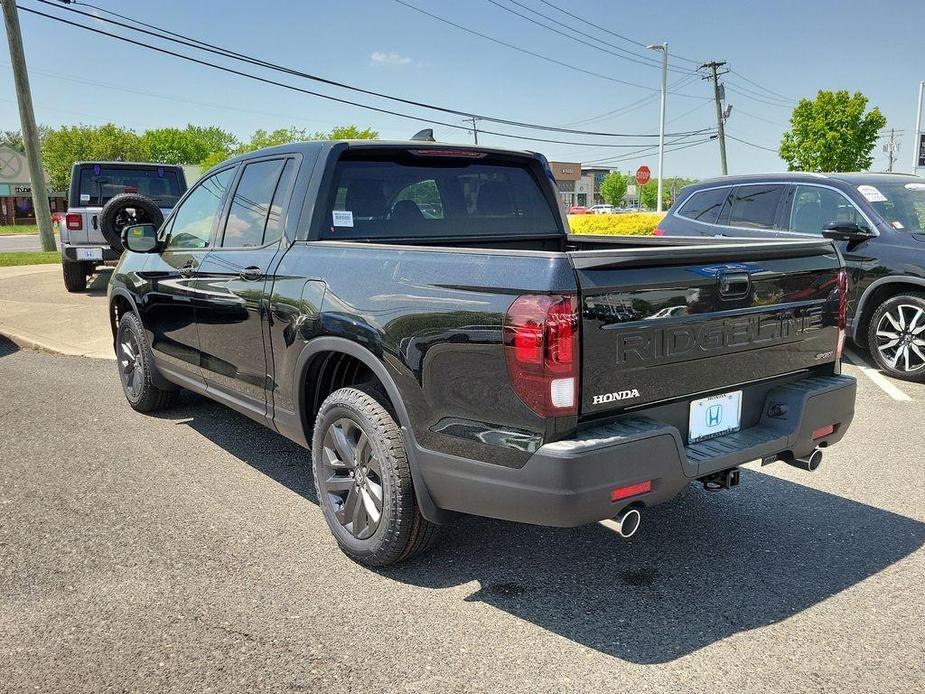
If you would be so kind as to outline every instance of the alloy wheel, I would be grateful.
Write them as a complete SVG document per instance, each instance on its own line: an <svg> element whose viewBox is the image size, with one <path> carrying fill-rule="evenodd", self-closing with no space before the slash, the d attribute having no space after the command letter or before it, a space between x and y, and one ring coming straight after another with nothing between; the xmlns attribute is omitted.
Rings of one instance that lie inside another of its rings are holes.
<svg viewBox="0 0 925 694"><path fill-rule="evenodd" d="M895 369L909 373L918 371L925 368L925 308L912 304L898 304L882 315L876 330L877 349L884 361Z"/></svg>
<svg viewBox="0 0 925 694"><path fill-rule="evenodd" d="M356 422L346 417L335 420L328 428L323 439L319 482L338 522L356 539L367 539L374 534L379 525L383 507L383 487L381 463L375 455L369 438Z"/></svg>

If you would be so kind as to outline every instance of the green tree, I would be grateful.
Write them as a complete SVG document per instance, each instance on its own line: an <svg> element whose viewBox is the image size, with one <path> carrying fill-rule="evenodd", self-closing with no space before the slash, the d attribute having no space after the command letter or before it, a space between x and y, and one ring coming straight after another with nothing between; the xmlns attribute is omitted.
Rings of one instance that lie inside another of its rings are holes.
<svg viewBox="0 0 925 694"><path fill-rule="evenodd" d="M607 175L600 184L600 193L606 203L616 206L620 205L627 191L628 183L626 177L618 172L614 171Z"/></svg>
<svg viewBox="0 0 925 694"><path fill-rule="evenodd" d="M0 131L0 145L6 145L21 153L25 153L25 148L22 136L21 131L17 130ZM48 125L39 124L37 127L39 132L40 146L42 146L51 129Z"/></svg>
<svg viewBox="0 0 925 694"><path fill-rule="evenodd" d="M684 178L680 177L669 177L664 179L663 186L663 209L667 209L673 201L673 198L682 188L695 182L695 179ZM640 188L640 196L641 206L648 209L657 209L657 179L653 178Z"/></svg>
<svg viewBox="0 0 925 694"><path fill-rule="evenodd" d="M133 131L110 123L102 126L79 125L73 126L64 126L49 131L42 149L43 163L51 187L56 190L66 190L69 184L71 167L74 162L83 160L124 161L137 161L145 159L145 150L138 135Z"/></svg>
<svg viewBox="0 0 925 694"><path fill-rule="evenodd" d="M877 107L865 112L869 101L861 92L855 92L852 96L846 89L835 92L820 90L815 100L802 99L794 109L791 118L791 129L783 135L778 153L792 171L823 171L838 172L867 170L873 162L872 152L876 143L878 131L886 125L886 119Z"/></svg>
<svg viewBox="0 0 925 694"><path fill-rule="evenodd" d="M355 125L334 127L330 132L317 132L309 134L306 130L294 127L282 128L269 132L263 129L259 129L253 133L249 141L240 145L233 151L227 154L215 153L201 162L201 166L206 170L232 156L260 149L299 141L312 140L359 139L378 139L379 135L377 131L368 128L361 130Z"/></svg>
<svg viewBox="0 0 925 694"><path fill-rule="evenodd" d="M175 128L160 128L146 131L141 137L141 142L145 152L145 160L170 164L198 164L211 156L221 156L225 159L239 144L234 135L215 126L197 126L190 124L183 129Z"/></svg>

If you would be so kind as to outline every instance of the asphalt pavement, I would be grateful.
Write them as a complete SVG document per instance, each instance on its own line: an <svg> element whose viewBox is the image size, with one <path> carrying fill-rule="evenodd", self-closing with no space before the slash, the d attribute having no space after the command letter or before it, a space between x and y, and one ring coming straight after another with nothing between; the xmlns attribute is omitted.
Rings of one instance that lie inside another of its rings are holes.
<svg viewBox="0 0 925 694"><path fill-rule="evenodd" d="M176 409L154 417L133 413L123 400L113 362L20 350L0 337L0 690L12 692L294 691L387 692L588 691L679 692L920 692L925 690L925 473L923 467L922 397L898 402L868 379L859 379L859 415L843 443L829 451L818 473L805 473L781 464L744 471L740 488L711 494L694 487L681 502L647 511L639 534L626 541L599 524L563 531L460 516L445 528L435 551L398 567L372 572L339 553L318 510L305 450L226 408L185 393Z"/></svg>
<svg viewBox="0 0 925 694"><path fill-rule="evenodd" d="M38 234L16 234L14 235L0 235L0 252L15 251L42 251L41 245Z"/></svg>

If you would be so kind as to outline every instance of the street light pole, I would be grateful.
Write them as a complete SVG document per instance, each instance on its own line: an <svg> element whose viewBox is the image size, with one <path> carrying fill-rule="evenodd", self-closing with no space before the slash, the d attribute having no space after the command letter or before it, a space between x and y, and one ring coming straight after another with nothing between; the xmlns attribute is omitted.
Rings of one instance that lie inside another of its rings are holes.
<svg viewBox="0 0 925 694"><path fill-rule="evenodd" d="M663 212L664 161L667 87L668 42L662 42L664 43L648 45L647 48L649 49L662 51L662 72L661 95L660 118L659 146L658 169L657 204L657 212Z"/></svg>
<svg viewBox="0 0 925 694"><path fill-rule="evenodd" d="M919 86L914 136L912 148L913 152L913 164L912 173L915 174L918 167L919 158L921 147L921 121L922 115L923 93L925 90L925 81L921 81Z"/></svg>
<svg viewBox="0 0 925 694"><path fill-rule="evenodd" d="M26 155L31 175L32 199L42 247L44 251L55 251L56 245L52 225L48 197L41 158L38 130L36 125L16 5L15 0L2 0L2 6L20 115L22 132Z"/></svg>

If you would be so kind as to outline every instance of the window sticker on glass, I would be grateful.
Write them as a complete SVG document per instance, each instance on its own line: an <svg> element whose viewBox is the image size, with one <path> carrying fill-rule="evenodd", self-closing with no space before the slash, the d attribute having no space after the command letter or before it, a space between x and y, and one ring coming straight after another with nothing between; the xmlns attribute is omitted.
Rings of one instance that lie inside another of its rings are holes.
<svg viewBox="0 0 925 694"><path fill-rule="evenodd" d="M333 226L338 227L354 227L354 222L352 211L346 210L332 210Z"/></svg>
<svg viewBox="0 0 925 694"><path fill-rule="evenodd" d="M907 183L904 187L908 190L917 191L925 191L925 183Z"/></svg>
<svg viewBox="0 0 925 694"><path fill-rule="evenodd" d="M80 194L80 203L83 204L88 204L90 201L91 196L87 193L84 193Z"/></svg>
<svg viewBox="0 0 925 694"><path fill-rule="evenodd" d="M899 221L898 220L894 220L891 224L895 229L900 230L904 229L904 225Z"/></svg>
<svg viewBox="0 0 925 694"><path fill-rule="evenodd" d="M868 202L886 202L887 198L873 185L858 185L858 190Z"/></svg>

